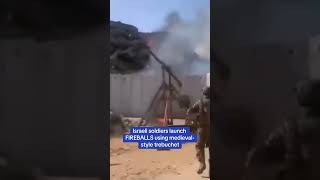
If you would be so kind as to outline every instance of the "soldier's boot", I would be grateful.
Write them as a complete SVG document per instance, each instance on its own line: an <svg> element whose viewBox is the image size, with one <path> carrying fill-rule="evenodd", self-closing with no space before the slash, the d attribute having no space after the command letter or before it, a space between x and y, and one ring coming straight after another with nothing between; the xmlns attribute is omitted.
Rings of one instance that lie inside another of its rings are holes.
<svg viewBox="0 0 320 180"><path fill-rule="evenodd" d="M204 148L200 148L202 149L197 149L197 157L200 163L200 165L197 172L198 174L202 174L203 172L206 168L205 157L205 153Z"/></svg>
<svg viewBox="0 0 320 180"><path fill-rule="evenodd" d="M202 172L206 169L205 154L206 138L205 130L203 128L199 128L198 131L198 136L199 138L197 143L196 144L196 155L200 163L199 169L198 169L197 173L199 174L204 173Z"/></svg>
<svg viewBox="0 0 320 180"><path fill-rule="evenodd" d="M203 172L206 168L206 164L202 162L201 162L198 170L197 171L198 174L202 174Z"/></svg>

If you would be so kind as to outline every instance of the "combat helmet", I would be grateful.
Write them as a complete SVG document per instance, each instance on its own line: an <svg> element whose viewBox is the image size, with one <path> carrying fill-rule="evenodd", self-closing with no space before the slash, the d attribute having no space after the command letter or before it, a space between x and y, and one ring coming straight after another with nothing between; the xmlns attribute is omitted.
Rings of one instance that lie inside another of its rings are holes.
<svg viewBox="0 0 320 180"><path fill-rule="evenodd" d="M210 86L207 86L203 88L203 94L205 97L210 98Z"/></svg>

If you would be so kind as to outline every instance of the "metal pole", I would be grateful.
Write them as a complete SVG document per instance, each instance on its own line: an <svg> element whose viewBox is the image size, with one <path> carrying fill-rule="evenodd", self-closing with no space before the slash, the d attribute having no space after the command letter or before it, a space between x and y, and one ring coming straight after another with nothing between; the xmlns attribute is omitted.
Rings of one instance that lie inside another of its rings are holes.
<svg viewBox="0 0 320 180"><path fill-rule="evenodd" d="M169 73L169 99L168 97L169 103L169 114L168 116L170 120L169 125L173 125L173 121L172 112L173 112L172 107L172 93L173 95L172 88L171 76Z"/></svg>
<svg viewBox="0 0 320 180"><path fill-rule="evenodd" d="M164 117L165 117L167 112L166 113L167 104L166 100L167 102L167 85L165 79L165 71L162 67L162 81L164 82L162 82L164 85L162 98L163 100L164 113ZM164 118L165 121L168 121L166 120L168 119ZM166 124L168 123L166 122L165 122Z"/></svg>
<svg viewBox="0 0 320 180"><path fill-rule="evenodd" d="M182 84L180 80L174 75L169 67L154 54L148 46L146 46L149 52L154 58L157 62L161 64L163 69L165 69L168 73L170 75L175 79L179 86L180 88L182 85Z"/></svg>

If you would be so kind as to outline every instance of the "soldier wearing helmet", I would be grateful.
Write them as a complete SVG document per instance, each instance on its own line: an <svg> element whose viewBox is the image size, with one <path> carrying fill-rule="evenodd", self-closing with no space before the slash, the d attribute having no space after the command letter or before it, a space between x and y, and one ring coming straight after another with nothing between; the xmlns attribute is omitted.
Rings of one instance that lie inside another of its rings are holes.
<svg viewBox="0 0 320 180"><path fill-rule="evenodd" d="M195 103L192 107L188 109L187 113L187 117L188 116L192 114L196 114L197 115L196 122L198 126L197 132L198 136L198 140L196 144L196 156L200 164L199 168L197 172L199 174L204 173L202 172L206 169L205 156L205 146L210 147L210 95L210 87L205 87L203 90L203 94L202 98Z"/></svg>

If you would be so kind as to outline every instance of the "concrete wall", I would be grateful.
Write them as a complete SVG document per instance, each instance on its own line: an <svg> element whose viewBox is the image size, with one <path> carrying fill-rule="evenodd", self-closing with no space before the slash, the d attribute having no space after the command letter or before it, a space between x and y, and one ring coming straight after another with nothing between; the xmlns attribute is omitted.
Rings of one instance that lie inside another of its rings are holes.
<svg viewBox="0 0 320 180"><path fill-rule="evenodd" d="M0 92L1 97L0 130L0 151L6 153L18 162L31 166L42 167L49 175L60 176L101 176L103 171L103 152L107 126L104 118L103 99L105 92L103 88L104 80L103 75L105 55L105 31L103 27L68 40L59 40L44 42L37 42L30 38L21 39L9 38L0 40L1 87Z"/></svg>
<svg viewBox="0 0 320 180"><path fill-rule="evenodd" d="M126 116L143 117L153 97L160 86L162 82L160 76L137 74L131 75L110 75L110 108L117 112L121 113ZM207 80L205 75L201 76L193 76L181 78L183 85L180 92L183 94L187 94L191 97L192 103L196 101L201 95L203 86L205 86ZM175 102L173 109L173 115L177 117L184 117L185 111L178 106ZM161 112L163 106L161 104L157 112Z"/></svg>

